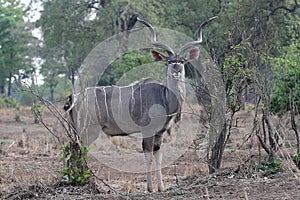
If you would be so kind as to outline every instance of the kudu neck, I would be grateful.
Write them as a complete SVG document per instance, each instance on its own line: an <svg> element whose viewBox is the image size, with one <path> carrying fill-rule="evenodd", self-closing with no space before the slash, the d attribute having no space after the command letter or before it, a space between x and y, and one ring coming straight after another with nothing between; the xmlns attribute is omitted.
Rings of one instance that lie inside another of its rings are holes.
<svg viewBox="0 0 300 200"><path fill-rule="evenodd" d="M177 100L179 100L181 104L184 100L186 95L185 80L185 73L184 68L179 76L174 76L168 69L167 74L167 82L166 84L168 89L171 90L172 93L176 95Z"/></svg>

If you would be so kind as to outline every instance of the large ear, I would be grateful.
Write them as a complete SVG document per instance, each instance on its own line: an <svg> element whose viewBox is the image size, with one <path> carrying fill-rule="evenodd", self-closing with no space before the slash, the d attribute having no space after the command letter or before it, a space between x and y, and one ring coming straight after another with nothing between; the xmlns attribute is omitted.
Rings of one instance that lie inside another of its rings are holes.
<svg viewBox="0 0 300 200"><path fill-rule="evenodd" d="M193 49L189 50L187 57L187 60L191 61L190 60L198 59L199 57L199 49L197 48L191 48Z"/></svg>
<svg viewBox="0 0 300 200"><path fill-rule="evenodd" d="M156 60L154 61L162 62L160 61L165 61L167 57L168 56L166 56L163 54L157 51L153 50L151 50L152 57Z"/></svg>

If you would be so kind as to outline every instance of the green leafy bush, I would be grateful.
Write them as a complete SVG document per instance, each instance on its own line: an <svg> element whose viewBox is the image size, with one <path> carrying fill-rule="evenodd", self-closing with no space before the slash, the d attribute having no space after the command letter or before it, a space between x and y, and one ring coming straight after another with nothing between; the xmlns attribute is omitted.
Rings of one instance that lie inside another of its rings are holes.
<svg viewBox="0 0 300 200"><path fill-rule="evenodd" d="M299 170L300 168L300 152L297 154L292 155L292 159L294 163L295 163Z"/></svg>
<svg viewBox="0 0 300 200"><path fill-rule="evenodd" d="M98 85L104 86L105 85L116 85L114 84L123 85L127 85L143 77L145 77L145 74L140 74L143 72L147 72L147 76L151 76L149 77L155 78L161 74L161 71L158 71L157 67L153 67L153 63L155 63L154 59L152 58L150 53L148 49L147 51L135 51L128 53L124 54L123 56L111 63L104 73L99 81ZM130 73L129 72L135 68L142 65L143 65L143 70L135 70ZM144 68L145 66L146 68L148 63L152 63L151 67L150 67L146 69Z"/></svg>
<svg viewBox="0 0 300 200"><path fill-rule="evenodd" d="M92 173L89 169L86 162L89 158L87 155L90 149L87 147L81 145L77 142L69 142L67 145L62 148L62 153L61 160L64 161L65 167L60 172L62 175L66 177L69 184L75 186L80 186L85 184L92 175Z"/></svg>
<svg viewBox="0 0 300 200"><path fill-rule="evenodd" d="M279 172L281 168L281 162L277 159L274 158L269 161L265 162L259 162L258 164L258 168L263 171L267 173L268 174L275 174Z"/></svg>
<svg viewBox="0 0 300 200"><path fill-rule="evenodd" d="M0 108L16 108L18 109L20 105L15 99L11 97L7 97L2 95L0 95Z"/></svg>
<svg viewBox="0 0 300 200"><path fill-rule="evenodd" d="M33 113L35 118L34 121L35 123L39 123L39 122L42 117L44 112L43 109L42 104L40 102L36 102L38 103L33 104L31 108L31 112Z"/></svg>
<svg viewBox="0 0 300 200"><path fill-rule="evenodd" d="M294 101L295 103L297 115L299 113L299 109L300 103L300 67L299 52L299 48L296 43L291 45L283 49L284 52L282 56L273 59L274 66L274 86L271 98L271 111L277 113L291 110L291 102Z"/></svg>
<svg viewBox="0 0 300 200"><path fill-rule="evenodd" d="M21 120L21 116L19 110L15 113L15 114L14 118L16 122L20 122Z"/></svg>

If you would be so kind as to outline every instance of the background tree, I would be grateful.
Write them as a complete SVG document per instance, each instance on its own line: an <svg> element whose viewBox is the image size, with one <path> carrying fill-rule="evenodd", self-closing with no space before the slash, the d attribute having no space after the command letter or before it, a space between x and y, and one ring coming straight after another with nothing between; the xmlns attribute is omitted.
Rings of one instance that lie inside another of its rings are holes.
<svg viewBox="0 0 300 200"><path fill-rule="evenodd" d="M62 75L68 77L74 84L75 78L75 70L77 70L83 60L92 48L95 42L96 32L96 27L91 26L91 22L88 10L83 0L73 1L62 0L64 1L55 0L53 1L44 1L43 4L44 10L39 21L36 24L42 28L44 44L43 51L44 52L42 58L47 61L42 66L42 71L47 72L44 74L50 87L54 87L58 84L56 79L51 77Z"/></svg>
<svg viewBox="0 0 300 200"><path fill-rule="evenodd" d="M254 129L259 141L263 148L268 154L268 161L272 160L276 156L275 154L280 145L278 132L271 119L272 114L270 107L272 102L271 97L273 89L273 81L274 79L273 68L271 60L273 56L277 57L281 54L280 49L285 46L287 41L294 42L292 38L286 38L286 35L296 35L289 33L291 30L282 28L284 26L288 27L295 24L298 15L297 10L289 11L283 8L288 8L297 5L297 1L288 1L284 3L279 1L272 2L262 1L250 5L250 2L242 1L238 4L237 11L237 16L243 15L242 16L239 21L235 20L236 26L235 25L237 35L232 37L235 39L234 45L229 45L225 52L225 58L228 53L235 51L235 45L248 44L244 45L243 57L246 62L240 62L240 67L237 69L243 69L243 73L241 75L249 68L251 73L248 74L255 92L255 98L259 100L256 108L262 110L261 120L257 114L254 123ZM235 69L236 62L235 61L236 53L229 56L231 63L227 69L231 78L229 83L240 79L244 76L235 76L237 73L231 73L230 70ZM240 106L240 103L236 105Z"/></svg>
<svg viewBox="0 0 300 200"><path fill-rule="evenodd" d="M0 93L10 96L12 91L11 82L12 84L12 77L17 74L18 74L21 69L25 71L28 69L28 61L30 58L27 53L28 48L27 44L31 37L30 30L30 26L26 25L24 21L24 18L27 14L19 0L15 1L9 0L0 0L0 9L1 15L0 24L1 28L0 35ZM8 85L6 93L5 89Z"/></svg>

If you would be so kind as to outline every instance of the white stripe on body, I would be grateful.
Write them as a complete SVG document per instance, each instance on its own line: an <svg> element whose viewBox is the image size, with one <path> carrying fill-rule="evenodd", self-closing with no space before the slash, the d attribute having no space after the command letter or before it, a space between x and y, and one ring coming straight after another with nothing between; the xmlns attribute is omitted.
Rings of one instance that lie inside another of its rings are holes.
<svg viewBox="0 0 300 200"><path fill-rule="evenodd" d="M106 91L105 88L107 87L103 87L104 96L105 100L104 98L105 104L106 112L108 119L109 122L110 120L110 116L108 110L107 97Z"/></svg>

